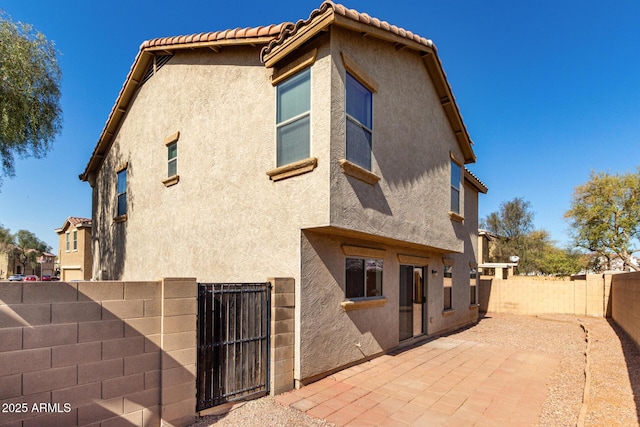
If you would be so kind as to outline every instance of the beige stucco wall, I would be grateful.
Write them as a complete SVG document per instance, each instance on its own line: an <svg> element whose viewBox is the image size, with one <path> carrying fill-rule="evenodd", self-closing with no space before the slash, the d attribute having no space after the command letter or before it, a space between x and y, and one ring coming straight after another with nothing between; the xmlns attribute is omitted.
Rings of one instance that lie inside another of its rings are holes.
<svg viewBox="0 0 640 427"><path fill-rule="evenodd" d="M342 237L329 234L307 231L302 235L302 261L301 294L299 310L302 314L300 321L300 353L298 378L304 382L338 367L345 366L367 357L381 353L399 345L399 293L400 261L397 255L409 255L427 258L429 263L425 268L426 292L427 301L425 305L424 318L426 330L422 338L477 321L478 311L476 306L469 307L469 264L462 255L446 257L454 260L452 310L445 312L443 308L444 301L443 288L443 254L425 250L351 237ZM345 256L342 249L343 245L384 250L383 267L383 295L387 301L383 306L345 311L341 304L345 299ZM322 343L322 351L318 351L318 343Z"/></svg>
<svg viewBox="0 0 640 427"><path fill-rule="evenodd" d="M328 224L329 156L329 97L321 96L330 84L328 49L321 49L312 70L312 119L311 154L318 158L318 166L313 172L278 182L272 182L265 173L275 167L275 89L269 81L270 72L259 61L259 48L231 47L217 54L210 50L177 53L158 73L142 86L125 119L99 175L93 202L98 251L95 256L95 273L106 278L140 279L165 275L192 275L203 281L265 281L267 277L299 277L299 235L302 227ZM128 219L121 223L114 223L115 203L115 169L128 161ZM176 131L181 132L178 144L178 184L166 188L161 181L167 177L167 151L163 139Z"/></svg>
<svg viewBox="0 0 640 427"><path fill-rule="evenodd" d="M94 239L94 275L103 279L146 280L162 276L194 276L202 282L264 281L269 277L289 277L295 280L295 363L295 379L302 380L398 346L398 253L430 256L427 294L428 334L442 332L477 320L477 307L469 307L469 264L475 261L475 240L468 237L477 227L477 193L462 186L464 224L450 219L450 154L463 158L419 54L408 49L397 51L392 45L335 28L312 42L319 52L311 70L311 155L319 160L313 172L276 182L270 181L265 172L275 167L275 90L269 80L270 73L259 61L259 47L224 47L219 55L209 50L180 51L142 86L128 110L113 144L97 176L93 197ZM374 126L373 171L382 178L374 187L343 174L338 161L344 158L344 69L341 57L343 50L375 79L380 87L374 98ZM344 256L339 246L355 242L385 249L384 289L388 301L384 307L344 312L340 304L344 299ZM126 163L128 172L128 212L126 222L115 222L116 170ZM168 187L163 184L167 169L165 137L178 131L178 184ZM454 264L453 310L443 314L443 257Z"/></svg>
<svg viewBox="0 0 640 427"><path fill-rule="evenodd" d="M334 60L332 71L333 97L331 172L332 185L331 200L331 224L337 226L447 250L462 252L462 241L457 236L448 214L450 207L450 151L461 161L463 157L420 55L411 49L398 50L390 43L339 28L332 28L332 53ZM343 174L338 162L345 157L344 81L346 72L341 57L343 51L380 85L373 98L373 140L372 171L382 178L375 187Z"/></svg>

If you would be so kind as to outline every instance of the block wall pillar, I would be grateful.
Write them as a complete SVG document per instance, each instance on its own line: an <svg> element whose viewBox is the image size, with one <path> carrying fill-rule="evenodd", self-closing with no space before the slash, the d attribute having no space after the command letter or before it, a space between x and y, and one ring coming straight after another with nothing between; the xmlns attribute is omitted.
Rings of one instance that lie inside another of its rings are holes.
<svg viewBox="0 0 640 427"><path fill-rule="evenodd" d="M197 282L195 278L164 278L162 282L162 315L161 344L162 352L160 381L161 387L160 406L161 426L187 426L195 423L196 403L196 374L197 352L197 303L198 293Z"/></svg>
<svg viewBox="0 0 640 427"><path fill-rule="evenodd" d="M294 335L295 327L295 282L293 278L273 278L268 280L272 285L271 294L271 315L270 366L270 395L276 395L294 389L294 361L295 339Z"/></svg>

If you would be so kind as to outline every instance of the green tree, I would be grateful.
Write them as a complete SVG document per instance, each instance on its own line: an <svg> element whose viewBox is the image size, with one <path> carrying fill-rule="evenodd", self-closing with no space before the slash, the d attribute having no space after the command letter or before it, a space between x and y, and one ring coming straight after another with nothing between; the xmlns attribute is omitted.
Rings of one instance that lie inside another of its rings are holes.
<svg viewBox="0 0 640 427"><path fill-rule="evenodd" d="M15 247L14 252L17 260L23 267L23 272L27 265L34 268L37 264L37 258L41 256L44 252L49 252L51 249L45 242L40 240L34 233L26 230L19 230L13 237Z"/></svg>
<svg viewBox="0 0 640 427"><path fill-rule="evenodd" d="M44 35L33 29L31 25L13 21L0 9L0 161L2 169L0 176L0 185L3 175L11 177L15 175L14 156L40 158L46 155L55 137L61 131L62 114L60 104L60 92L61 72L57 62L55 45L46 39Z"/></svg>
<svg viewBox="0 0 640 427"><path fill-rule="evenodd" d="M489 214L485 219L481 221L481 227L486 229L498 237L492 256L491 261L496 262L508 262L511 256L517 256L520 258L519 265L519 271L526 274L531 268L529 260L531 256L530 250L540 245L539 238L544 236L539 236L529 237L533 230L533 214L530 203L520 198L516 198L511 201L502 203L499 211Z"/></svg>
<svg viewBox="0 0 640 427"><path fill-rule="evenodd" d="M6 253L10 251L13 247L13 237L9 229L4 227L0 225L0 253Z"/></svg>
<svg viewBox="0 0 640 427"><path fill-rule="evenodd" d="M592 172L589 181L575 189L571 204L571 209L564 214L571 224L573 236L576 246L586 249L605 259L611 259L611 255L617 256L622 261L624 270L637 269L631 261L631 256L640 249L640 168L634 173L618 174L598 173Z"/></svg>

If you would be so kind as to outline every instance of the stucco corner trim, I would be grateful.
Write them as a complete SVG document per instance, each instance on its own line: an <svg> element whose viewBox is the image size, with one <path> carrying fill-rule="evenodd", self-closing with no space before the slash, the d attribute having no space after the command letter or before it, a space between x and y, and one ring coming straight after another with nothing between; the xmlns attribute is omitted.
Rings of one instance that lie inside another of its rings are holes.
<svg viewBox="0 0 640 427"><path fill-rule="evenodd" d="M454 315L455 315L455 310L449 309L451 310L445 310L442 312L442 316L445 317L450 317Z"/></svg>
<svg viewBox="0 0 640 427"><path fill-rule="evenodd" d="M119 223L127 221L128 216L126 215L128 214L124 214L113 218L113 221L117 223Z"/></svg>
<svg viewBox="0 0 640 427"><path fill-rule="evenodd" d="M384 297L372 299L354 300L349 300L341 302L341 305L344 311L349 311L363 309L374 308L384 306L388 300Z"/></svg>
<svg viewBox="0 0 640 427"><path fill-rule="evenodd" d="M342 245L342 250L344 255L349 256L353 256L371 258L384 258L385 254L385 251L381 249L378 249L363 247L347 245Z"/></svg>
<svg viewBox="0 0 640 427"><path fill-rule="evenodd" d="M313 171L317 166L317 158L313 157L311 158L305 159L286 165L276 168L266 172L272 181L277 181L295 176L304 174Z"/></svg>
<svg viewBox="0 0 640 427"><path fill-rule="evenodd" d="M339 161L341 167L344 174L352 177L371 185L375 185L381 178L377 175L372 172L365 169L345 159Z"/></svg>
<svg viewBox="0 0 640 427"><path fill-rule="evenodd" d="M457 213L450 211L449 214L451 220L462 223L464 222L464 217L461 215Z"/></svg>
<svg viewBox="0 0 640 427"><path fill-rule="evenodd" d="M175 175L165 179L162 181L166 188L174 185L178 183L180 178L180 176L179 175Z"/></svg>

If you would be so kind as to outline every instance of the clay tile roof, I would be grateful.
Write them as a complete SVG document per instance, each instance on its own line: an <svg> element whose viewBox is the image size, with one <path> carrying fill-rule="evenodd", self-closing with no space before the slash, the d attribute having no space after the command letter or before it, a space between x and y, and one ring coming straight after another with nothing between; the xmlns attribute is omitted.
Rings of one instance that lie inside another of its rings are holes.
<svg viewBox="0 0 640 427"><path fill-rule="evenodd" d="M289 22L278 24L272 24L268 26L252 27L229 29L220 31L178 36L157 38L148 40L141 44L140 50L143 50L154 47L178 47L182 45L188 45L194 43L205 42L209 42L221 40L246 39L277 36L284 26L291 25Z"/></svg>
<svg viewBox="0 0 640 427"><path fill-rule="evenodd" d="M75 225L83 223L87 223L91 224L92 220L88 218L74 217L69 217L68 220L72 225Z"/></svg>
<svg viewBox="0 0 640 427"><path fill-rule="evenodd" d="M312 11L309 17L305 20L300 20L293 24L280 24L284 26L278 37L271 41L262 51L263 58L284 43L291 36L298 32L301 28L310 24L317 18L323 15L329 11L357 22L372 26L389 32L400 37L410 40L435 50L435 46L431 40L419 36L403 28L392 25L385 21L381 21L365 13L361 13L353 9L349 9L342 5L328 0L321 4L319 8Z"/></svg>
<svg viewBox="0 0 640 427"><path fill-rule="evenodd" d="M467 168L465 166L464 170L465 174L465 178L467 178L470 182L476 186L476 188L484 194L488 193L488 187L472 172Z"/></svg>

